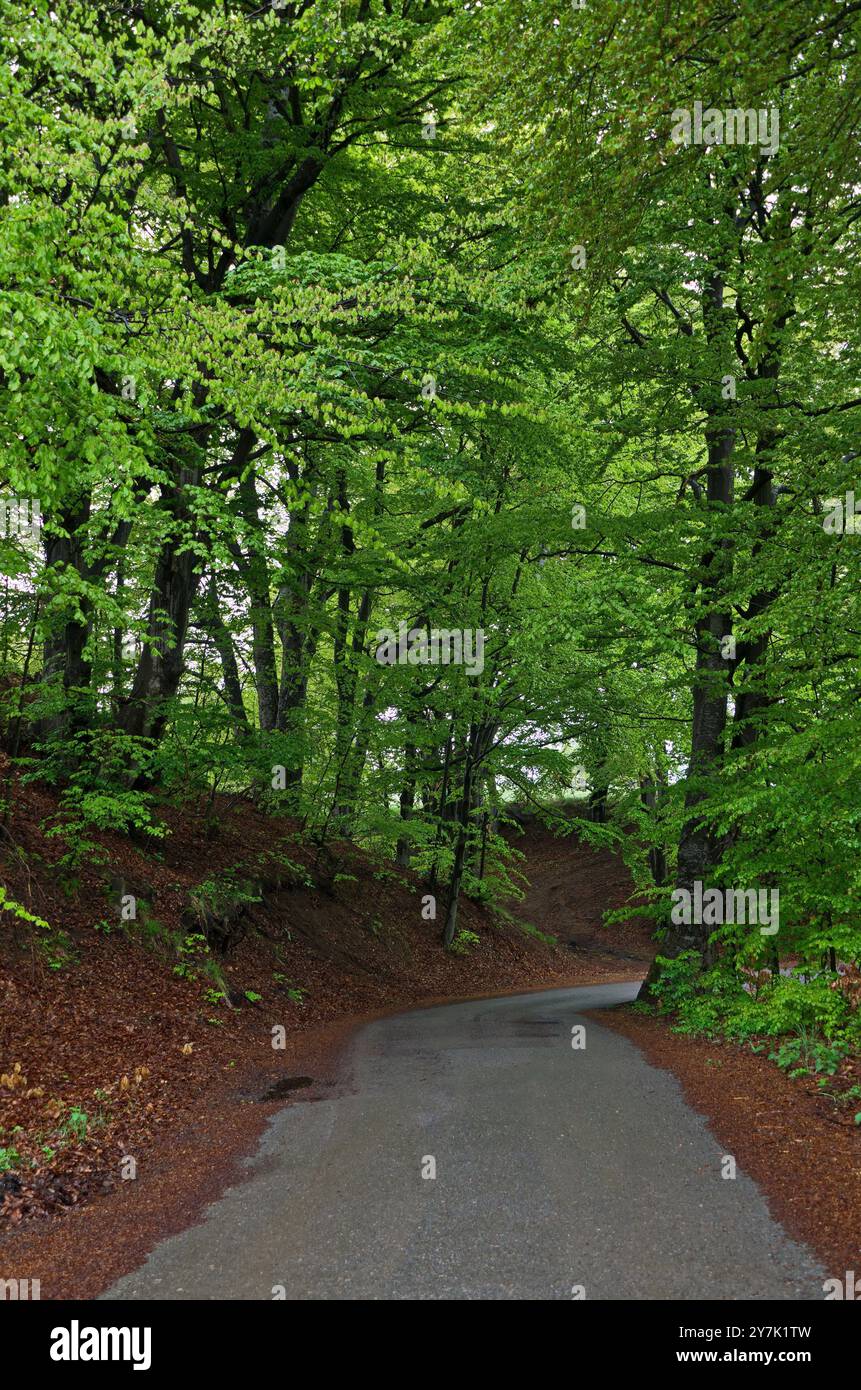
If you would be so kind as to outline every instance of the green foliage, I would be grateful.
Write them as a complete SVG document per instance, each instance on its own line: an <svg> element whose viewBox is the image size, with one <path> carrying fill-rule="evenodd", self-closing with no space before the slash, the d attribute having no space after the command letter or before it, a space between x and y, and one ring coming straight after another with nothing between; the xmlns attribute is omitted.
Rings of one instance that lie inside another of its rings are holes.
<svg viewBox="0 0 861 1390"><path fill-rule="evenodd" d="M768 1055L782 1068L789 1071L790 1076L800 1076L810 1072L823 1073L828 1076L835 1074L847 1051L845 1046L817 1041L812 1031L805 1024L797 1025L797 1036L786 1040Z"/></svg>
<svg viewBox="0 0 861 1390"><path fill-rule="evenodd" d="M86 862L98 862L104 858L100 845L89 836L91 831L142 832L153 838L164 837L166 829L152 818L152 794L134 789L131 784L151 766L152 750L150 743L111 731L97 729L82 731L62 737L54 736L44 745L37 745L43 756L36 760L28 760L29 770L24 774L23 781L44 781L62 784L59 800L59 815L44 830L48 837L60 837L66 845L60 863L71 870Z"/></svg>
<svg viewBox="0 0 861 1390"><path fill-rule="evenodd" d="M835 500L858 493L861 91L854 6L828 17L815 4L630 6L498 0L467 7L312 0L297 11L177 2L135 11L72 4L59 25L48 6L9 7L0 80L5 150L0 166L0 492L40 500L41 544L0 534L4 588L0 621L0 736L25 779L57 788L60 808L46 832L65 841L61 864L75 870L101 855L100 836L117 832L150 843L165 833L155 809L165 798L217 840L225 811L244 797L320 852L320 873L293 866L296 884L324 880L329 842L351 839L452 903L453 950L462 895L496 910L521 891L512 807L528 807L559 832L583 809L578 833L597 849L622 853L637 882L632 910L653 918L666 953L661 1005L697 1031L837 1041L851 1006L815 974L824 962L861 963L858 670L861 659L861 544L854 524L826 527ZM687 962L668 914L670 889L694 862L709 885L780 888L780 958L798 960L807 977L745 989L775 945L747 921L700 932ZM780 112L779 142L679 142L673 113L732 100L734 108ZM390 664L379 659L381 632L483 634L481 662L435 660L427 644ZM215 875L194 896L202 924L257 901L253 883ZM176 973L216 978L207 951L185 939ZM9 770L0 801L14 823L16 788Z"/></svg>
<svg viewBox="0 0 861 1390"><path fill-rule="evenodd" d="M199 883L191 895L192 908L201 916L211 913L219 915L229 909L252 905L261 902L261 892L259 884L242 879L235 870L226 870L221 873ZM186 940L198 939L190 937Z"/></svg>
<svg viewBox="0 0 861 1390"><path fill-rule="evenodd" d="M302 1004L308 991L296 985L280 972L273 972L273 982L282 987L290 1000L295 1003Z"/></svg>
<svg viewBox="0 0 861 1390"><path fill-rule="evenodd" d="M64 1119L60 1127L60 1132L63 1136L71 1139L78 1143L82 1143L86 1138L90 1124L90 1120L86 1112L74 1105Z"/></svg>
<svg viewBox="0 0 861 1390"><path fill-rule="evenodd" d="M35 928L34 941L39 955L51 971L58 971L75 961L76 957L71 939L66 931L59 926L51 924L37 915L31 913L19 903L9 897L5 888L0 884L0 912L9 912L18 920L25 922Z"/></svg>
<svg viewBox="0 0 861 1390"><path fill-rule="evenodd" d="M15 918L33 925L47 932L51 931L50 925L43 919L31 913L19 903L9 897L5 888L0 884L0 911L11 913Z"/></svg>
<svg viewBox="0 0 861 1390"><path fill-rule="evenodd" d="M0 1173L10 1172L20 1167L22 1160L18 1151L13 1147L0 1147Z"/></svg>
<svg viewBox="0 0 861 1390"><path fill-rule="evenodd" d="M828 1077L835 1074L846 1056L861 1039L861 1020L846 995L834 988L835 976L824 973L812 980L795 975L775 977L754 992L749 976L746 984L727 961L703 972L697 952L687 952L674 959L664 959L655 991L660 1013L672 1016L674 1031L712 1038L722 1036L761 1049L757 1039L774 1038L781 1040L767 1052L770 1059L793 1076L814 1073Z"/></svg>
<svg viewBox="0 0 861 1390"><path fill-rule="evenodd" d="M178 978L188 980L195 980L209 953L209 946L204 932L186 932L178 937L175 942L175 949L180 958L179 962L173 966L173 974Z"/></svg>
<svg viewBox="0 0 861 1390"><path fill-rule="evenodd" d="M480 938L477 933L466 929L459 929L455 935L448 949L455 955L463 956L468 954L474 947L480 943Z"/></svg>

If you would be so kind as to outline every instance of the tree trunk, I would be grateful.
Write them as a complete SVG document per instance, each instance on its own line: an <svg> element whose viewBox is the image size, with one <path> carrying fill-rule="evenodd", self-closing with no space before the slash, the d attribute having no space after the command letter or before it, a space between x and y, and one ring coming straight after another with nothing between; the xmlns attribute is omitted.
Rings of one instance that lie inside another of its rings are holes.
<svg viewBox="0 0 861 1390"><path fill-rule="evenodd" d="M676 887L692 894L696 880L704 883L719 858L720 845L696 811L706 795L705 783L719 766L723 754L727 720L727 663L722 651L722 640L730 631L730 617L726 609L725 591L731 563L730 543L721 537L702 559L699 574L700 582L693 601L707 610L695 623L697 653L693 689L692 737L685 806L688 817L682 829L678 851ZM734 434L726 428L708 432L707 500L710 507L724 509L732 505L734 476L732 461ZM712 963L709 925L700 923L669 924L658 955L671 959L688 950L696 951L704 967ZM639 999L650 999L661 969L655 960L640 991ZM711 284L712 310L718 311L722 304L722 287L717 279Z"/></svg>
<svg viewBox="0 0 861 1390"><path fill-rule="evenodd" d="M641 802L653 820L657 819L661 796L664 789L664 784L658 772L647 778L640 778ZM665 850L657 845L651 845L647 855L650 872L657 887L663 887L667 880L667 866Z"/></svg>
<svg viewBox="0 0 861 1390"><path fill-rule="evenodd" d="M47 684L58 681L69 701L63 710L40 721L39 734L45 737L70 727L80 727L84 722L80 710L73 712L74 698L72 692L90 688L91 664L84 654L90 631L89 604L84 596L78 598L78 611L69 617L57 616L54 609L69 603L58 588L58 596L47 600L43 605L46 633L43 648L42 680ZM50 581L54 576L61 580L64 574L74 570L83 581L86 575L82 531L90 518L90 496L79 497L75 505L67 505L57 518L64 534L46 533L44 543L46 568L45 579Z"/></svg>
<svg viewBox="0 0 861 1390"><path fill-rule="evenodd" d="M405 756L404 779L400 796L400 819L405 823L411 820L414 811L416 791L416 747L410 743L405 746ZM402 868L409 868L411 853L411 844L407 837L403 836L398 839L396 849L396 864Z"/></svg>
<svg viewBox="0 0 861 1390"><path fill-rule="evenodd" d="M241 682L232 637L221 615L214 576L211 575L204 605L204 623L213 641L221 661L225 700L232 716L235 736L238 740L246 738L251 731L244 703Z"/></svg>
<svg viewBox="0 0 861 1390"><path fill-rule="evenodd" d="M158 558L148 613L147 634L130 694L121 704L120 723L126 734L160 740L167 721L169 703L177 694L184 667L184 650L191 606L199 580L197 559L188 543L187 533L191 522L184 493L184 482L198 483L198 470L185 470L165 498L167 508L176 523Z"/></svg>

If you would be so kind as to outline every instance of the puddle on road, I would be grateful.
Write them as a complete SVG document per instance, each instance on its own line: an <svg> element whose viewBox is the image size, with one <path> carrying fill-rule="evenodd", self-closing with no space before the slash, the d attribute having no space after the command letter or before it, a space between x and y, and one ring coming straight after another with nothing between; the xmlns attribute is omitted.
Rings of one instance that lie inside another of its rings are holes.
<svg viewBox="0 0 861 1390"><path fill-rule="evenodd" d="M283 1098L294 1091L313 1085L313 1078L306 1076L280 1078L262 1095L258 1099L262 1102L272 1101Z"/></svg>

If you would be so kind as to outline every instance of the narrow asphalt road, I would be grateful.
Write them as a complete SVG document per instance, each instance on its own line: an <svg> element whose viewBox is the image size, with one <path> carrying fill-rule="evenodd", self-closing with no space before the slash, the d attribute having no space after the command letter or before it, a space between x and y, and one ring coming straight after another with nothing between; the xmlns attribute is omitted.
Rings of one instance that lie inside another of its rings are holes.
<svg viewBox="0 0 861 1390"><path fill-rule="evenodd" d="M635 985L605 985L463 1003L404 1014L368 1025L356 1035L350 1060L354 1093L286 1108L274 1118L244 1181L211 1206L201 1224L159 1244L143 1266L104 1294L109 1299L572 1299L580 1287L586 1299L822 1299L823 1270L770 1217L763 1196L748 1177L721 1178L722 1152L671 1076L650 1067L632 1043L577 1013L632 999ZM585 1024L585 1048L572 1047L572 1027Z"/></svg>

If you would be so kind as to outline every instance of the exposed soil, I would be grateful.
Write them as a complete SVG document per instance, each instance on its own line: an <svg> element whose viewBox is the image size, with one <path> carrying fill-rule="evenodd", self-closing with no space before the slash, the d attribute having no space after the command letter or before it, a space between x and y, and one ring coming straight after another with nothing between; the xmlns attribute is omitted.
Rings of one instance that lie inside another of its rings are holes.
<svg viewBox="0 0 861 1390"><path fill-rule="evenodd" d="M643 1015L626 1005L597 1015L601 1024L624 1034L641 1049L650 1063L678 1077L689 1105L707 1118L710 1127L724 1150L762 1188L772 1213L790 1235L809 1246L817 1254L829 1275L843 1282L846 1270L861 1271L861 1135L852 1115L859 1105L840 1106L808 1078L791 1078L764 1055L730 1042L708 1041L672 1033L668 1020Z"/></svg>
<svg viewBox="0 0 861 1390"><path fill-rule="evenodd" d="M583 819L575 813L569 817L575 828L572 836L561 836L542 826L533 816L521 817L521 834L511 834L512 844L526 856L525 872L529 883L523 899L512 908L516 917L554 936L576 956L632 967L635 974L645 974L657 948L651 938L653 927L648 919L635 915L608 928L603 923L604 912L626 905L632 891L631 877L621 858L604 849L593 849L581 841L577 830Z"/></svg>

